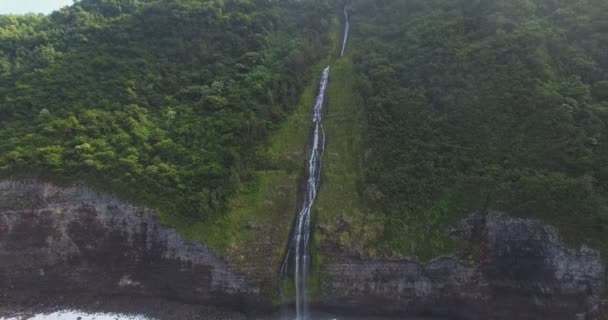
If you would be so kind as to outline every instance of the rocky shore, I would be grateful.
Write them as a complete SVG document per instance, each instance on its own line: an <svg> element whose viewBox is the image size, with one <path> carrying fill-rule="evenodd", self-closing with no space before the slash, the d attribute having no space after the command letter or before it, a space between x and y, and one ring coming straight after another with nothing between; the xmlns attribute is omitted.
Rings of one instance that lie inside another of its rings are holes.
<svg viewBox="0 0 608 320"><path fill-rule="evenodd" d="M81 185L62 187L33 180L0 181L0 316L22 313L33 313L73 307L87 311L138 313L161 319L277 319L279 307L232 265L203 244L187 241L173 230L161 225L151 210L134 206ZM452 233L462 241L475 242L479 249L477 261L465 263L454 257L440 258L425 264L412 260L368 260L349 255L343 248L325 244L322 253L325 258L321 270L321 294L313 306L318 310L352 316L399 317L441 317L451 319L599 319L605 269L599 252L586 247L568 248L559 241L556 230L537 221L515 218L492 212L465 220Z"/></svg>
<svg viewBox="0 0 608 320"><path fill-rule="evenodd" d="M604 281L605 271L599 252L583 246L579 249L569 249L560 242L555 229L534 220L520 219L494 212L483 215L474 215L452 231L454 236L480 246L476 263L465 263L453 257L438 258L425 264L412 260L364 260L335 252L341 252L333 247L325 250L334 254L324 254L328 258L323 267L320 305L327 309L342 312L353 310L360 314L405 315L425 315L444 316L449 318L478 320L491 319L598 319L600 315L602 289Z"/></svg>

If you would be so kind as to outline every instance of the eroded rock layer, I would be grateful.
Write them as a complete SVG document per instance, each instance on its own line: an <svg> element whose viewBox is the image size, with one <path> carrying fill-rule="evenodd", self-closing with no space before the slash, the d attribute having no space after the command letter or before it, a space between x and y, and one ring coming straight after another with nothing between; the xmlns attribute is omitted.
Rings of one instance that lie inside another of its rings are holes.
<svg viewBox="0 0 608 320"><path fill-rule="evenodd" d="M346 312L357 309L357 313L391 315L429 315L460 319L593 319L599 318L600 299L604 274L604 267L597 251L584 247L578 250L568 249L559 242L556 230L533 220L518 219L495 213L484 216L477 215L465 221L453 232L468 241L480 241L477 265L465 264L454 258L442 258L423 264L411 260L389 261L368 261L342 255L327 254L328 259L322 270L322 298L320 304L324 308ZM325 248L330 252L336 252L336 248Z"/></svg>
<svg viewBox="0 0 608 320"><path fill-rule="evenodd" d="M172 229L162 226L151 210L130 205L111 196L96 192L84 186L60 187L32 180L0 181L0 312L3 306L22 306L66 295L146 297L199 305L219 306L246 313L270 313L276 310L268 296L260 293L258 285L269 285L254 279L247 279L237 272L237 268L202 244L186 241ZM495 213L472 216L452 231L455 235L474 249L476 261L465 263L456 258L440 258L424 264L411 260L366 260L349 255L346 249L323 243L319 294L313 307L344 314L391 316L438 316L455 319L598 319L604 276L604 266L598 252L589 248L569 249L559 241L556 230L533 220L519 219Z"/></svg>
<svg viewBox="0 0 608 320"><path fill-rule="evenodd" d="M84 186L60 188L47 183L32 181L1 181L0 186L0 297L7 303L21 304L58 295L68 294L107 295L134 295L160 297L184 302L225 306L236 310L261 309L265 304L257 300L258 289L247 285L242 277L234 273L225 261L218 257L203 244L186 241L173 230L162 226L150 210L126 204L111 196L95 192Z"/></svg>

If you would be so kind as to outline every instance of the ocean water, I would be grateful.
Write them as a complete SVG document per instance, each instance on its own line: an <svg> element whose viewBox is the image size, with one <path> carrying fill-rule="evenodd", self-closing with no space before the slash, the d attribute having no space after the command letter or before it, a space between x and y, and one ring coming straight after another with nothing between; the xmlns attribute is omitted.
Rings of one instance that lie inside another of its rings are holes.
<svg viewBox="0 0 608 320"><path fill-rule="evenodd" d="M0 320L159 320L156 317L134 313L130 314L126 313L100 312L99 313L76 310L62 310L60 311L54 311L35 313L14 313L9 316L0 316ZM358 316L349 316L323 313L312 310L309 320L408 320L446 320L446 318L433 318L421 317L393 318ZM213 319L216 320L244 320L248 318L243 315L238 315L225 313L205 314L180 314L172 312L174 309L167 314L159 314L160 319L191 320ZM269 315L254 319L258 320L289 320L296 319L296 314L295 313Z"/></svg>
<svg viewBox="0 0 608 320"><path fill-rule="evenodd" d="M139 315L132 315L112 313L88 313L71 310L64 310L51 313L22 316L16 316L8 318L4 318L0 317L0 320L154 320L154 319Z"/></svg>

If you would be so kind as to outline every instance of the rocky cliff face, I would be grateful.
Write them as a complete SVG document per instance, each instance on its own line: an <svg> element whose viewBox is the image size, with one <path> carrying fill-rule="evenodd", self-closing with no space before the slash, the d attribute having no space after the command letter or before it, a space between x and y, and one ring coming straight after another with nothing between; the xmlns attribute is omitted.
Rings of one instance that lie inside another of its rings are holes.
<svg viewBox="0 0 608 320"><path fill-rule="evenodd" d="M260 310L268 302L260 302L257 297L258 289L247 285L243 278L233 272L227 264L202 244L186 241L172 230L162 226L150 210L125 204L113 197L95 192L83 186L60 188L47 183L32 181L1 181L0 186L0 300L10 304L26 304L64 293L94 295L131 295L166 298L189 303L226 306L234 310Z"/></svg>
<svg viewBox="0 0 608 320"><path fill-rule="evenodd" d="M535 221L511 218L494 212L486 216L475 216L463 222L453 233L464 240L481 244L477 265L464 264L455 258L442 258L423 264L408 260L396 261L367 261L345 256L335 255L336 249L326 248L328 260L322 270L322 296L320 306L327 309L348 312L356 309L358 313L392 315L421 315L440 316L457 319L595 319L599 317L600 299L604 274L604 268L598 252L585 247L578 250L567 249L559 241L555 230Z"/></svg>
<svg viewBox="0 0 608 320"><path fill-rule="evenodd" d="M264 312L272 310L271 302L261 298L256 279L246 279L235 272L229 263L218 257L204 245L184 240L172 230L161 225L150 210L129 205L111 196L98 193L82 186L62 187L31 181L0 181L0 312L2 305L23 305L67 292L92 296L119 295L165 299L200 305L217 305L244 312ZM315 306L326 310L350 314L441 316L453 319L597 319L604 274L604 268L598 252L585 248L575 250L564 247L557 238L556 231L537 222L492 213L485 216L475 216L463 222L453 233L467 243L475 244L477 262L465 264L455 258L440 258L424 265L411 260L392 261L360 259L349 255L343 249L327 244L323 248L324 259L320 276L322 293Z"/></svg>

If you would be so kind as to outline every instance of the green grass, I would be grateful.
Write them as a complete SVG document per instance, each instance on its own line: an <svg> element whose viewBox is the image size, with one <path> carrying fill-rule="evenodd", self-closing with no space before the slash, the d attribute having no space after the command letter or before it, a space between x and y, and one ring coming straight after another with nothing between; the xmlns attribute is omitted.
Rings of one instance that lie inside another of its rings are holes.
<svg viewBox="0 0 608 320"><path fill-rule="evenodd" d="M297 175L288 173L282 170L263 171L256 171L254 180L244 186L237 196L230 202L230 211L210 225L200 224L192 226L192 238L203 241L224 255L229 256L240 254L247 244L256 234L256 229L263 225L273 224L276 219L281 219L281 210L291 209L296 191L293 187L297 179Z"/></svg>
<svg viewBox="0 0 608 320"><path fill-rule="evenodd" d="M355 77L351 58L347 55L332 62L324 128L328 139L322 163L320 190L313 211L312 219L316 229L313 234L311 285L313 298L323 296L320 287L323 280L322 266L326 258L322 247L324 243L331 242L336 243L362 256L378 256L376 241L381 236L383 225L382 220L365 210L359 192L359 184L362 177L363 131L364 121L362 100L356 89Z"/></svg>
<svg viewBox="0 0 608 320"><path fill-rule="evenodd" d="M270 161L271 166L281 167L288 170L299 170L303 168L302 164L306 159L306 152L311 126L311 111L315 98L317 92L318 78L326 64L326 60L311 68L311 75L308 86L305 89L300 99L298 106L293 114L289 117L278 131L272 136L269 148L264 152L263 157Z"/></svg>
<svg viewBox="0 0 608 320"><path fill-rule="evenodd" d="M347 56L334 62L332 68L326 117L324 125L328 141L322 165L322 176L321 187L314 211L314 222L328 232L324 235L318 231L319 242L328 237L341 244L367 255L375 255L374 247L370 244L378 235L381 230L378 222L363 209L358 189L359 180L362 176L361 165L363 123L362 102L355 89L355 81L352 60Z"/></svg>
<svg viewBox="0 0 608 320"><path fill-rule="evenodd" d="M406 224L391 226L384 215L366 208L362 202L359 188L363 178L363 156L366 151L363 139L365 122L362 98L357 91L356 76L353 63L347 50L347 56L332 61L327 110L324 126L328 141L322 164L322 178L320 191L313 212L313 221L317 228L313 236L313 292L317 296L322 275L320 271L324 260L322 244L327 241L336 243L353 253L365 257L392 256L396 257L416 256L422 260L429 260L439 255L450 252L453 248L452 240L448 236L447 229L442 233L446 222L456 222L446 218L447 212L446 203L453 199L448 194L432 208L411 217ZM426 226L439 226L436 228L426 228Z"/></svg>

